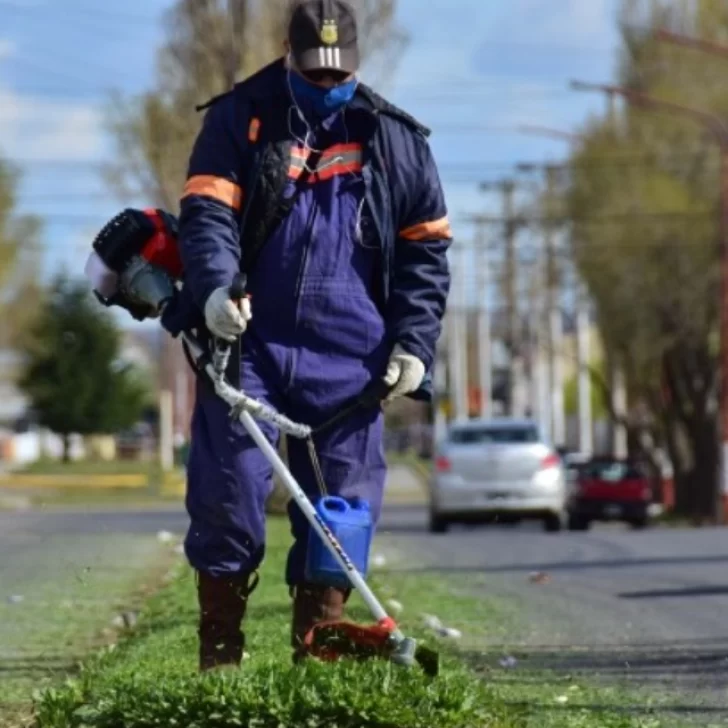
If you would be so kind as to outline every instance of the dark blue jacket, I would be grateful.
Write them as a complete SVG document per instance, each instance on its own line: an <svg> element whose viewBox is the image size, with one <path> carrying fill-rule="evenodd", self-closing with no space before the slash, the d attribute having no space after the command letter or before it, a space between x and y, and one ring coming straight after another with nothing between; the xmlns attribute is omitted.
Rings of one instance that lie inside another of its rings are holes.
<svg viewBox="0 0 728 728"><path fill-rule="evenodd" d="M432 368L450 286L450 276L446 253L453 239L440 178L427 139L429 131L404 112L389 104L363 84L345 113L365 115L373 129L364 153L363 176L366 187L362 227L364 237L381 245L381 301L391 343L397 343L424 362L428 375L415 399L430 399L432 383ZM276 61L210 104L191 156L180 214L180 250L185 271L185 285L200 310L216 287L229 286L236 271L245 268L246 255L260 227L260 221L277 203L280 192L276 180L287 175L291 142L286 119L292 108L282 61Z"/></svg>

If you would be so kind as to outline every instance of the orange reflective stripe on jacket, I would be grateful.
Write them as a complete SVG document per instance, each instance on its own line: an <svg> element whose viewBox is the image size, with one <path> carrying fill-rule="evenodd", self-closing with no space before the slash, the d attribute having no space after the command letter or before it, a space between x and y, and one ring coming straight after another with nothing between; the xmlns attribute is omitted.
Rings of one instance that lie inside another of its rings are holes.
<svg viewBox="0 0 728 728"><path fill-rule="evenodd" d="M236 184L224 178L208 175L197 175L189 178L184 186L183 198L194 195L209 197L227 205L236 211L240 210L242 205L243 195L242 189Z"/></svg>
<svg viewBox="0 0 728 728"><path fill-rule="evenodd" d="M349 144L337 144L326 149L322 154L314 174L310 175L308 182L312 184L318 181L324 181L339 175L362 172L362 145L354 143ZM291 149L291 158L289 170L289 178L298 179L303 173L309 154L305 149L297 146Z"/></svg>
<svg viewBox="0 0 728 728"><path fill-rule="evenodd" d="M404 229L399 233L399 237L407 240L419 242L439 240L448 240L452 238L451 226L447 217L443 217L437 220L420 223Z"/></svg>

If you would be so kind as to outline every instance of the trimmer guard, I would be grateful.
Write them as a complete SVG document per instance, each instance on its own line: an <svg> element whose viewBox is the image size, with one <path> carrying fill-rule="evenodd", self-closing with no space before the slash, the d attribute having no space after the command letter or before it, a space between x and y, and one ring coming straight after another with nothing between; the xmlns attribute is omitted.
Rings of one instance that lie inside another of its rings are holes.
<svg viewBox="0 0 728 728"><path fill-rule="evenodd" d="M335 661L343 657L349 657L358 659L381 658L387 659L396 647L396 641L392 639L397 626L391 618L387 618L374 625L364 625L348 621L330 621L317 623L305 636L304 647L306 653L323 661Z"/></svg>

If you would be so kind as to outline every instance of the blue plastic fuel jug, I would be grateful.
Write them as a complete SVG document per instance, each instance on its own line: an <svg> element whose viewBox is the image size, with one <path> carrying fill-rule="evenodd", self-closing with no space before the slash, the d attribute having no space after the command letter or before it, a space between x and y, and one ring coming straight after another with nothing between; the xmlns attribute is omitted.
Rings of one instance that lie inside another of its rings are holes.
<svg viewBox="0 0 728 728"><path fill-rule="evenodd" d="M323 521L336 538L351 561L362 576L366 576L368 569L369 553L373 530L373 524L369 504L361 498L346 499L336 496L324 496L315 503L315 509ZM311 583L347 589L350 585L346 572L341 568L317 533L312 528L309 537L305 572L307 581Z"/></svg>

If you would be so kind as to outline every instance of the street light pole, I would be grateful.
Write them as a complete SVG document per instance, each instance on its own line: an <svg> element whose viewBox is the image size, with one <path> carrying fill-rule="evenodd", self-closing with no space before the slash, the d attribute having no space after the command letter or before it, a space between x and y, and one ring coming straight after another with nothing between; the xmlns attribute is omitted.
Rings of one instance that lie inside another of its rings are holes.
<svg viewBox="0 0 728 728"><path fill-rule="evenodd" d="M719 313L720 318L719 395L719 419L721 436L720 475L719 479L722 496L728 495L728 125L720 117L703 110L660 99L622 87L573 81L570 86L576 91L597 91L613 96L621 96L634 106L669 111L692 119L712 134L720 150L720 213L719 224L720 290ZM725 520L725 514L720 502L720 497L714 499L714 510L721 516L720 520Z"/></svg>
<svg viewBox="0 0 728 728"><path fill-rule="evenodd" d="M468 396L468 369L467 360L468 356L466 275L467 265L465 257L466 249L462 246L452 246L452 270L453 288L456 294L448 315L447 339L449 386L449 395L452 417L457 422L467 421L469 417Z"/></svg>
<svg viewBox="0 0 728 728"><path fill-rule="evenodd" d="M590 456L593 451L593 432L591 400L591 379L589 369L590 355L589 350L591 325L590 320L589 299L584 283L579 283L576 299L576 346L578 394L578 443L579 451ZM518 131L525 134L533 134L571 142L576 142L583 138L581 134L539 125L523 125L517 126Z"/></svg>
<svg viewBox="0 0 728 728"><path fill-rule="evenodd" d="M505 338L509 355L509 371L506 408L507 413L512 416L522 415L518 394L521 388L522 370L522 358L521 326L518 302L518 283L520 278L516 256L516 236L519 224L515 211L514 199L517 185L514 180L507 178L496 182L483 182L480 186L481 191L498 190L502 197L502 204L504 256L504 262L502 278L502 292L505 304Z"/></svg>
<svg viewBox="0 0 728 728"><path fill-rule="evenodd" d="M477 288L477 349L480 395L480 414L482 418L489 418L493 417L492 404L492 346L490 296L490 259L484 222L477 227L478 236L475 254L478 256L476 266L479 276Z"/></svg>
<svg viewBox="0 0 728 728"><path fill-rule="evenodd" d="M557 255L554 226L550 219L554 216L550 213L556 193L557 176L560 166L548 163L544 168L546 179L546 202L547 208L546 221L543 227L544 237L544 261L542 282L546 300L544 327L548 332L547 339L548 343L549 399L549 435L554 445L561 447L565 445L566 435L564 404L563 347L563 314L561 303L560 271L556 259ZM526 172L536 169L537 165L519 164L517 169Z"/></svg>

